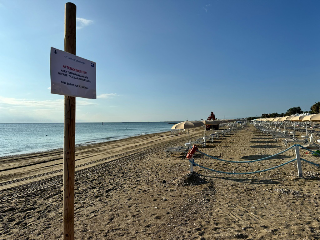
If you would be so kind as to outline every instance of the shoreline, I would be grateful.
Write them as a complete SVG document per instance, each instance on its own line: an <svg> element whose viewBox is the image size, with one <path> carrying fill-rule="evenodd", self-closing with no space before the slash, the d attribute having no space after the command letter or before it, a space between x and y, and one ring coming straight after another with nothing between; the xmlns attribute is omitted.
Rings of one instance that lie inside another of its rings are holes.
<svg viewBox="0 0 320 240"><path fill-rule="evenodd" d="M62 149L64 144L64 127L63 123L55 124L57 123L45 123L41 124L33 123L19 124L15 123L10 126L7 124L0 124L0 128L4 130L0 135L2 140L0 143L3 147L0 151L0 158L8 156L14 156L24 154L31 154L37 152L43 152L53 150ZM119 140L134 136L170 131L170 125L166 124L167 123L156 122L148 124L142 123L115 123L102 124L100 123L79 123L76 127L75 145L85 145L93 143L97 143L106 142L112 140Z"/></svg>
<svg viewBox="0 0 320 240"><path fill-rule="evenodd" d="M102 139L101 141L97 140L93 140L93 141L75 144L76 149L77 148L80 147L89 146L94 144L98 144L110 142L123 140L124 139L137 137L145 135L159 134L164 133L168 133L171 131L160 131L162 132L148 133L143 134L139 134L132 136L126 136L117 138L115 137L109 137L107 138L112 140L103 141ZM14 157L18 157L22 155L25 155L43 153L57 151L62 151L63 149L63 147L59 148L55 148L44 150L28 152L19 153L15 154L3 155L2 157L0 154L0 162L2 158ZM62 139L63 141L63 138Z"/></svg>
<svg viewBox="0 0 320 240"><path fill-rule="evenodd" d="M105 142L87 144L85 145L77 145L75 150L76 158L76 169L82 169L111 160L108 159L116 158L121 155L129 155L136 152L143 151L144 148L151 148L158 143L161 145L183 140L185 143L189 135L185 133L178 135L174 135L169 131L156 133L134 136L117 140L113 140ZM1 187L2 182L15 181L26 178L30 178L31 174L32 179L39 180L61 174L63 163L63 148L48 151L38 152L2 157L0 157L0 190L7 188L12 185L8 184ZM195 129L190 132L190 134L195 133L195 135L201 134L201 129ZM46 177L42 177L43 173ZM42 176L39 178L36 176Z"/></svg>

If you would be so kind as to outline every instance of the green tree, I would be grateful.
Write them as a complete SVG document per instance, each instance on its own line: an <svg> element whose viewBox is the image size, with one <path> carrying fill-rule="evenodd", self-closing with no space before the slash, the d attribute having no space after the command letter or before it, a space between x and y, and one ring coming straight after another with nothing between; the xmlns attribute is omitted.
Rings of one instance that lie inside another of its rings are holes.
<svg viewBox="0 0 320 240"><path fill-rule="evenodd" d="M294 107L289 109L288 109L285 115L288 116L295 114L296 114L299 113L297 114L303 113L303 112L300 107Z"/></svg>
<svg viewBox="0 0 320 240"><path fill-rule="evenodd" d="M310 107L311 113L316 114L320 112L320 102L318 102L316 103Z"/></svg>
<svg viewBox="0 0 320 240"><path fill-rule="evenodd" d="M256 119L258 117L249 117L248 116L247 121L250 121Z"/></svg>
<svg viewBox="0 0 320 240"><path fill-rule="evenodd" d="M271 113L270 115L269 113L270 117L274 118L279 117L280 117L281 114L275 113Z"/></svg>

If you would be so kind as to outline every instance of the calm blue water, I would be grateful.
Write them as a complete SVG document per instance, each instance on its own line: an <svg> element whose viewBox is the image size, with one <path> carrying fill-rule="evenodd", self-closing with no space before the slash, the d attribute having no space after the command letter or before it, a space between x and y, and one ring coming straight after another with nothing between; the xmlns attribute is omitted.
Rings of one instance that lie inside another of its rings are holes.
<svg viewBox="0 0 320 240"><path fill-rule="evenodd" d="M55 124L51 123L38 123L30 124L32 123L20 124L8 124L0 123L0 157L3 156L45 151L59 148L63 148L63 140L64 124L62 123ZM76 144L85 144L102 142L116 140L139 135L162 132L169 131L172 125L164 122L131 122L129 123L102 123L80 123L76 123Z"/></svg>

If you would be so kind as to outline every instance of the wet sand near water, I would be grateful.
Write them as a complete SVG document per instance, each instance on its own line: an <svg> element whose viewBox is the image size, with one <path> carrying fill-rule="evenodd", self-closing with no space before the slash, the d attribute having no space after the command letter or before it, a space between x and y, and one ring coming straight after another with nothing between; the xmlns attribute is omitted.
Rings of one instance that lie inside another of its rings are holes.
<svg viewBox="0 0 320 240"><path fill-rule="evenodd" d="M186 134L176 136L169 133L163 133L112 142L113 147L107 144L96 144L77 149L78 169L76 176L75 197L75 239L315 239L320 238L319 189L319 170L313 165L302 163L304 178L297 178L297 168L295 162L273 170L258 174L246 175L230 175L214 173L195 166L193 178L188 178L189 164L184 155L176 154L167 154L163 151L169 147L181 145L189 139ZM14 157L0 159L0 170L9 169L0 173L0 219L0 239L63 239L62 226L62 172L54 172L62 168L61 163L62 152L55 151L46 153L21 156L26 160L15 161ZM252 125L220 137L205 147L199 146L199 150L207 154L227 160L252 160L275 154L285 149L283 142L274 140L269 136L256 131ZM217 170L231 172L248 172L275 166L295 158L294 150L290 150L270 160L258 162L237 164L217 161L196 153L194 159L196 163ZM320 164L319 159L301 150L301 157ZM203 129L191 133L193 140L203 135ZM33 172L30 168L37 168Z"/></svg>

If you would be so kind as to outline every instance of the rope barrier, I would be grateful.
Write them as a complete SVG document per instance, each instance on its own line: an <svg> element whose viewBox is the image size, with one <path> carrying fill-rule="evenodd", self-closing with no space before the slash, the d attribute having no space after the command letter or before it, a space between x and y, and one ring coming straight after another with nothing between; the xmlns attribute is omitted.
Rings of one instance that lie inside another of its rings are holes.
<svg viewBox="0 0 320 240"><path fill-rule="evenodd" d="M245 172L241 173L233 172L225 172L212 169L202 166L198 164L191 160L188 161L195 166L201 167L201 168L218 173L231 174L254 174L264 172L278 168L283 166L287 164L297 160L296 158L294 159L293 159L285 163L281 164L277 166L266 169L256 171L252 172Z"/></svg>
<svg viewBox="0 0 320 240"><path fill-rule="evenodd" d="M298 177L303 177L301 165L301 161L311 164L317 167L320 167L320 164L315 163L311 161L304 159L300 157L299 148L307 150L315 156L320 156L320 155L319 151L313 151L299 144L295 144L290 147L280 152L273 155L258 159L255 160L239 161L226 160L211 156L197 149L194 149L201 154L210 158L213 159L224 162L233 163L250 163L257 162L274 158L274 157L283 153L293 148L295 148L295 150L296 158L288 161L279 165L265 169L249 172L226 172L208 168L194 162L193 155L192 153L189 157L187 155L187 158L189 158L190 166L190 172L193 172L193 166L197 166L207 170L212 171L217 173L230 174L254 174L269 171L283 166L287 164L292 162L297 161ZM264 133L269 134L274 135L273 131L261 128L256 126L256 128Z"/></svg>
<svg viewBox="0 0 320 240"><path fill-rule="evenodd" d="M210 158L215 159L221 161L232 163L250 163L260 161L266 160L271 158L277 155L279 155L289 150L295 146L296 145L292 145L292 146L286 149L285 150L270 156L263 158L254 160L244 161L236 161L220 159L213 156L211 156L198 150L198 152Z"/></svg>
<svg viewBox="0 0 320 240"><path fill-rule="evenodd" d="M320 156L320 154L318 152L314 151L302 146L303 145L298 144L297 145L303 149L304 149L312 153L318 155L316 156Z"/></svg>
<svg viewBox="0 0 320 240"><path fill-rule="evenodd" d="M234 161L221 159L214 157L202 152L197 149L198 152L210 158L225 162L234 163L250 163L269 159L275 156L283 153L293 148L294 147L296 147L296 158L288 161L279 165L269 168L261 170L259 170L251 172L226 172L208 168L208 167L201 166L200 164L195 163L193 158L189 159L190 165L191 166L197 166L204 169L218 173L229 174L254 174L269 171L283 166L287 164L297 160L298 164L298 169L299 177L302 177L301 165L300 160L304 161L310 164L312 164L320 168L320 164L319 164L300 158L299 150L299 146L300 147L313 153L318 154L318 153L308 149L298 144L295 144L290 147L280 152L270 156L263 158L255 160L245 161Z"/></svg>
<svg viewBox="0 0 320 240"><path fill-rule="evenodd" d="M306 162L314 165L318 167L320 166L320 164L317 164L313 162L309 161L305 159L301 159L303 158L300 159Z"/></svg>

